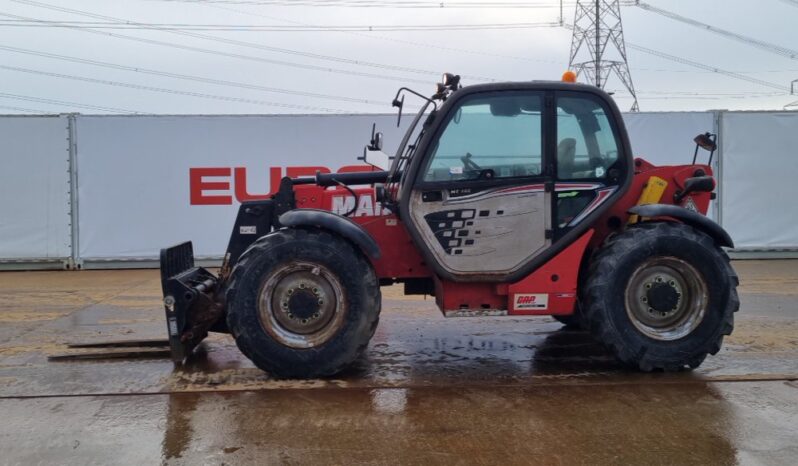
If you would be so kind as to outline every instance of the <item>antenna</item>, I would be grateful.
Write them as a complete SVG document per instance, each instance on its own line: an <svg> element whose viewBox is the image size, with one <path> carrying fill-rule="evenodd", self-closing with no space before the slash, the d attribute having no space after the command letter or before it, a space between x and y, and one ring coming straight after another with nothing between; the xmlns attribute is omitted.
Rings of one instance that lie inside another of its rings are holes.
<svg viewBox="0 0 798 466"><path fill-rule="evenodd" d="M638 111L639 107L628 64L622 25L619 0L577 0L574 20L572 42L569 63L569 68L580 76L584 76L588 82L603 89L611 76L615 74L634 99L631 111Z"/></svg>

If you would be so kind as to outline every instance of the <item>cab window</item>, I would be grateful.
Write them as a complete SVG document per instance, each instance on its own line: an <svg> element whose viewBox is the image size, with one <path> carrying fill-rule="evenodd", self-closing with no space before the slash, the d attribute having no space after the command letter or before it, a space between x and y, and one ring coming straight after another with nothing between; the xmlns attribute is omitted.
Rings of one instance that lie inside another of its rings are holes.
<svg viewBox="0 0 798 466"><path fill-rule="evenodd" d="M557 100L557 178L562 180L585 179L598 179L607 178L609 170L618 159L618 148L617 139L610 122L607 111L597 98L587 95L560 95Z"/></svg>
<svg viewBox="0 0 798 466"><path fill-rule="evenodd" d="M541 96L538 92L506 92L476 95L464 99L456 110L451 113L439 138L433 147L432 154L424 172L424 182L483 180L487 179L538 176L542 171L542 137Z"/></svg>

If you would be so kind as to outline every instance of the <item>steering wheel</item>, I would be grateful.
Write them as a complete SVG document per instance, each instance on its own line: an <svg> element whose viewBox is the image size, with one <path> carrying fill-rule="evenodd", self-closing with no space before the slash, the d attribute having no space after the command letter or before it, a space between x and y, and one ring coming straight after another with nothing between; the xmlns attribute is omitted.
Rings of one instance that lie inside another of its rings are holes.
<svg viewBox="0 0 798 466"><path fill-rule="evenodd" d="M464 156L460 157L461 162L466 170L475 171L480 171L483 169L472 160L472 154L467 152Z"/></svg>
<svg viewBox="0 0 798 466"><path fill-rule="evenodd" d="M490 179L494 178L495 174L494 170L489 168L488 169L484 169L479 165L472 160L472 154L466 152L466 155L460 158L466 172L473 172L477 174L476 179L481 180L486 179Z"/></svg>

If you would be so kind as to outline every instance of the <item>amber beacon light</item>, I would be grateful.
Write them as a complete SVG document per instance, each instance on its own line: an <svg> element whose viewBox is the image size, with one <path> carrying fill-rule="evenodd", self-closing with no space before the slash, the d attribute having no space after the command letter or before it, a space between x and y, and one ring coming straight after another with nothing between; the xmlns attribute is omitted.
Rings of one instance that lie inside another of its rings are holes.
<svg viewBox="0 0 798 466"><path fill-rule="evenodd" d="M576 73L570 70L564 72L561 79L563 82L572 83L576 83L577 79L577 77Z"/></svg>

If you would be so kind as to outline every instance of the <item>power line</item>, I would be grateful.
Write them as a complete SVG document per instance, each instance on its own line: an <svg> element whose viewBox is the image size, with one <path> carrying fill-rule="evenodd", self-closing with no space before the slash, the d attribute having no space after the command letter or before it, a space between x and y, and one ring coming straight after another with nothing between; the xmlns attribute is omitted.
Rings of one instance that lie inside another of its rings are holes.
<svg viewBox="0 0 798 466"><path fill-rule="evenodd" d="M678 73L715 73L712 71L701 71L685 69L675 69L655 68L635 67L635 72L655 72ZM798 72L798 69L778 69L776 70L759 70L755 71L747 70L729 70L731 71L742 74L787 73L793 73Z"/></svg>
<svg viewBox="0 0 798 466"><path fill-rule="evenodd" d="M277 107L302 110L321 111L331 113L352 113L346 110L330 108L282 103L245 98L218 95L149 86L110 80L99 79L82 76L78 76L32 69L5 65L0 65L0 69L64 79L80 81L111 86L122 87L139 90L185 96L233 102Z"/></svg>
<svg viewBox="0 0 798 466"><path fill-rule="evenodd" d="M734 100L758 98L763 98L767 96L741 96L719 97L705 97L699 96L695 97L677 96L657 96L653 97L645 96L638 96L638 100L648 101L651 100L678 100L701 101L719 101ZM629 96L620 96L625 98L631 98L630 94ZM619 96L613 96L617 99Z"/></svg>
<svg viewBox="0 0 798 466"><path fill-rule="evenodd" d="M721 97L703 96L689 97L688 96L676 96L656 96L652 97L648 96L638 96L638 100L679 100L702 101L719 101L749 99L774 98L778 96L735 96ZM787 94L779 94L779 97L783 97ZM630 94L629 96L620 96L626 98L631 98ZM613 97L618 98L619 96L615 96Z"/></svg>
<svg viewBox="0 0 798 466"><path fill-rule="evenodd" d="M389 37L352 31L336 31L342 33L372 39L376 39L386 41L428 49L430 48L450 52L462 53L474 55L534 62L559 64L566 65L565 61L544 60L518 56L506 55L499 53L466 49L448 46L432 43L421 42L393 37ZM287 19L246 11L236 9L203 2L196 3L202 3L209 7L226 11L234 12L242 15L260 17L305 26L315 26L315 25ZM464 76L469 79L472 77Z"/></svg>
<svg viewBox="0 0 798 466"><path fill-rule="evenodd" d="M53 112L44 111L44 110L26 108L22 107L10 106L4 105L0 105L0 109L10 110L31 113L43 113L48 114Z"/></svg>
<svg viewBox="0 0 798 466"><path fill-rule="evenodd" d="M638 45L627 42L627 47L636 50L668 60L720 74L737 79L742 80L759 85L787 92L789 92L789 86L786 86L752 77L729 71L687 59L662 52Z"/></svg>
<svg viewBox="0 0 798 466"><path fill-rule="evenodd" d="M682 92L656 91L637 91L636 94L639 99L644 100L714 100L737 99L757 99L766 98L783 97L788 95L782 92L756 93L743 92L739 93L704 93ZM632 94L627 94L622 90L611 91L615 98L632 98Z"/></svg>
<svg viewBox="0 0 798 466"><path fill-rule="evenodd" d="M405 44L418 47L433 48L453 52L510 59L515 60L565 64L564 62L549 60L537 60L526 57L499 54L497 53L442 46L438 44L413 41L402 39L348 31L341 32L359 36ZM271 19L306 26L314 26L314 25L297 21L232 8L218 5L222 3L236 3L234 2L202 1L191 0L187 3L203 4L210 7L243 15ZM761 71L733 71L737 73L747 73L754 74L768 72L768 73L798 71L798 70L763 70ZM678 72L687 72L694 73L699 71L691 70L648 70L644 68L635 67L635 71ZM634 6L636 2L630 1L621 1L621 6ZM163 2L170 3L181 2L185 0L157 0ZM784 0L793 4L798 6L798 0ZM570 6L575 5L575 2L565 2L564 4ZM704 73L717 73L713 70L708 70ZM571 29L572 25L563 25L567 29ZM290 1L290 5L295 5L295 1ZM485 4L493 5L492 1Z"/></svg>
<svg viewBox="0 0 798 466"><path fill-rule="evenodd" d="M651 5L640 1L636 6L647 11L657 14L664 17L690 25L754 47L792 59L798 59L798 50L792 49L756 39L740 34L713 26Z"/></svg>
<svg viewBox="0 0 798 466"><path fill-rule="evenodd" d="M695 62L690 60L632 44L627 44L631 48L682 64L702 69L708 72L723 74L733 78L742 80L780 90L785 90L786 87L767 81L740 75L736 73ZM246 59L258 61L268 61L268 59L264 59L260 57L254 57L243 55L233 54L212 50L163 42L111 33L99 31L94 31L87 28L72 28L109 36L123 38L152 44L180 48L186 50L200 51L200 52ZM59 8L37 2L17 1L19 3L25 3L52 9ZM43 21L38 19L20 17L15 15L2 14L3 16L12 17L34 21ZM427 82L425 81L413 80L401 78L390 77L390 79L404 81ZM231 3L229 2L194 2L197 3ZM341 31L345 33L358 34L357 32ZM331 69L319 67L326 71L332 71ZM91 15L80 11L78 14ZM295 64L301 66L314 66L312 65ZM496 56L495 54L485 53L489 55ZM76 10L71 10L71 12L76 12ZM62 11L69 9L60 9ZM376 37L370 35L367 37ZM156 70L147 70L151 72ZM181 75L186 77L189 75ZM376 38L381 38L377 35Z"/></svg>
<svg viewBox="0 0 798 466"><path fill-rule="evenodd" d="M300 26L269 25L201 24L171 23L146 23L142 22L132 23L99 22L83 21L59 21L43 20L36 22L28 22L20 20L0 20L0 27L89 27L95 29L133 30L191 31L280 32L330 32L353 31L381 32L390 31L461 31L548 28L559 27L559 22L488 23L432 25L415 24L397 25L332 25Z"/></svg>
<svg viewBox="0 0 798 466"><path fill-rule="evenodd" d="M434 71L365 61L268 46L256 43L237 40L193 32L164 30L164 32L239 46L272 52L282 53L323 60L382 69L428 75L440 75L442 71ZM263 61L275 64L313 70L405 82L412 81L427 84L427 81L405 79L400 77L332 68L315 65L301 64L293 62L255 57L257 61ZM98 19L121 23L137 24L128 20L66 8L30 0L11 0L17 3ZM82 28L74 26L66 26L76 30L91 31L98 34L105 34L114 37L121 37L142 42L156 43L178 48L177 44L168 43L108 32L95 30L91 28ZM179 48L185 48L206 53L222 54L220 52L187 46L179 46ZM464 75L465 78L483 81L494 81L490 78ZM39 22L43 20L22 17L14 15L2 14L2 16L32 20ZM249 57L241 54L229 54L238 58Z"/></svg>
<svg viewBox="0 0 798 466"><path fill-rule="evenodd" d="M554 9L560 7L560 2L553 1L547 2L508 2L504 1L490 2L435 1L381 1L377 0L343 1L291 0L158 0L165 3L191 3L214 4L252 5L265 6L280 6L356 8L398 8L431 9L475 8L504 9ZM565 1L563 5L568 6L575 5L575 1Z"/></svg>
<svg viewBox="0 0 798 466"><path fill-rule="evenodd" d="M742 74L715 67L684 58L631 43L625 42L627 48L633 49L671 61L696 68L702 69L709 72L721 74L732 78L741 80L783 91L789 92L790 87L752 77L746 76ZM570 24L564 24L563 27L567 29L573 29L574 26Z"/></svg>
<svg viewBox="0 0 798 466"><path fill-rule="evenodd" d="M325 99L386 107L386 103L371 100L349 97L277 88L205 77L180 74L144 68L123 65L100 61L80 58L64 55L0 45L1 50L59 60L139 73L193 81L252 90Z"/></svg>
<svg viewBox="0 0 798 466"><path fill-rule="evenodd" d="M635 93L642 94L671 95L698 96L716 96L720 97L727 96L731 97L736 96L766 97L781 96L785 94L782 92L757 92L743 91L739 92L717 93L709 91L705 92L697 91L689 91L685 92L675 91L638 91Z"/></svg>
<svg viewBox="0 0 798 466"><path fill-rule="evenodd" d="M42 103L56 105L69 106L88 109L115 113L136 114L141 114L142 112L120 108L99 106L74 102L66 101L37 97L21 95L5 93L0 93L0 98Z"/></svg>
<svg viewBox="0 0 798 466"><path fill-rule="evenodd" d="M394 81L429 84L428 81L409 78L401 78L396 76L375 74L351 70L346 70L279 60L221 51L186 45L143 38L110 32L94 30L90 28L84 28L72 26L66 26L73 30L101 35L148 44L196 52L205 54L278 65L323 72L327 72L362 77ZM27 20L37 21L37 19L0 12L0 16L29 19Z"/></svg>

